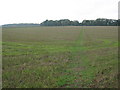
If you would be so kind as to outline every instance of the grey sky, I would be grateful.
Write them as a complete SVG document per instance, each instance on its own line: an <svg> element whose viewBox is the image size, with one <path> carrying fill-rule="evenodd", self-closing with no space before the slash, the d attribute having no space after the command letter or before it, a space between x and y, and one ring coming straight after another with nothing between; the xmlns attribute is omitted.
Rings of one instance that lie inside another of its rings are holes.
<svg viewBox="0 0 120 90"><path fill-rule="evenodd" d="M0 9L2 13L0 15L0 25L4 24L15 23L40 23L45 20L47 19L50 20L55 20L64 19L77 20L80 22L85 19L89 19L104 18L117 19L118 17L118 1L120 0L1 0L0 3Z"/></svg>

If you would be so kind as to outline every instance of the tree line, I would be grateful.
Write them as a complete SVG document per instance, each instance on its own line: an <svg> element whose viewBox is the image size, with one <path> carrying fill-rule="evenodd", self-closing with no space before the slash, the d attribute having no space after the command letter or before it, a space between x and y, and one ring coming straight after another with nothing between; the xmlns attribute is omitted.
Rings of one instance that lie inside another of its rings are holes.
<svg viewBox="0 0 120 90"><path fill-rule="evenodd" d="M30 27L36 26L40 26L40 24L28 23L19 23L17 24L6 24L1 26L4 27L27 27L32 26Z"/></svg>
<svg viewBox="0 0 120 90"><path fill-rule="evenodd" d="M110 19L103 18L99 18L95 20L83 20L80 24L80 22L76 20L74 21L72 21L68 19L54 20L46 20L41 23L40 26L118 26L118 22L119 24L118 20L119 22L120 20Z"/></svg>
<svg viewBox="0 0 120 90"><path fill-rule="evenodd" d="M72 21L68 19L53 20L46 20L39 24L31 23L26 23L12 24L6 24L1 26L4 27L24 27L33 26L31 27L36 26L120 26L120 19L117 20L113 19L97 18L99 19L93 20L83 20L82 22L76 21L78 20Z"/></svg>

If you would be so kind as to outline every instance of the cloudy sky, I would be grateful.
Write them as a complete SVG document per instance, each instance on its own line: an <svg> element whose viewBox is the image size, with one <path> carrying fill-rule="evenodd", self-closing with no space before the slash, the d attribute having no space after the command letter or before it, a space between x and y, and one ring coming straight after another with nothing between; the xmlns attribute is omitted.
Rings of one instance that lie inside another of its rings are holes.
<svg viewBox="0 0 120 90"><path fill-rule="evenodd" d="M120 0L1 0L0 3L0 12L1 10L0 19L0 25L6 24L17 23L40 23L45 20L47 19L50 20L55 20L64 19L77 20L80 22L85 19L89 19L104 18L117 19L118 17L118 1L120 1Z"/></svg>

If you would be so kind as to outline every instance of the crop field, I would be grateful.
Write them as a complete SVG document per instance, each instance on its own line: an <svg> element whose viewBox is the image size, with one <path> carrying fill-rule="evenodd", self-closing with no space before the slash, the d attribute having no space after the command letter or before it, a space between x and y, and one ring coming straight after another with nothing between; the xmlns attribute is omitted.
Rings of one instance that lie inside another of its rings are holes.
<svg viewBox="0 0 120 90"><path fill-rule="evenodd" d="M106 88L104 87L111 88L117 88L118 86L118 50L118 27L114 26L62 26L64 27L61 26L57 27L17 27L3 28L2 31L2 41L3 39L2 46L2 80L3 88Z"/></svg>

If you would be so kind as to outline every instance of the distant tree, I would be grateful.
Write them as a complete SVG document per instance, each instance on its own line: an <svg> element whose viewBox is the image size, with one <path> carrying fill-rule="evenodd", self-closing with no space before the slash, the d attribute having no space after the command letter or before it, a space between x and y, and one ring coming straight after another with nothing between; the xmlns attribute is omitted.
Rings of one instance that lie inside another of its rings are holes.
<svg viewBox="0 0 120 90"><path fill-rule="evenodd" d="M87 26L91 26L91 21L89 20L83 20L82 23L82 25Z"/></svg>
<svg viewBox="0 0 120 90"><path fill-rule="evenodd" d="M79 26L80 24L77 20L72 22L74 23L71 25L75 26Z"/></svg>
<svg viewBox="0 0 120 90"><path fill-rule="evenodd" d="M68 19L63 19L61 20L60 21L62 26L70 26L71 24L70 20Z"/></svg>
<svg viewBox="0 0 120 90"><path fill-rule="evenodd" d="M106 19L102 18L98 18L97 20L96 18L95 24L98 26L106 26L107 24Z"/></svg>

